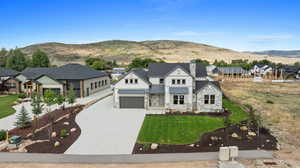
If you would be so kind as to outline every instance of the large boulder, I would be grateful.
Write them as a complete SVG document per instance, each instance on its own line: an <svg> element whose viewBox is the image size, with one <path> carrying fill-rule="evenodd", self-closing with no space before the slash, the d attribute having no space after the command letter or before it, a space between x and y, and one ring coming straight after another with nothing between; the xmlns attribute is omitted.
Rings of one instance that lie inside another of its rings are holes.
<svg viewBox="0 0 300 168"><path fill-rule="evenodd" d="M158 148L158 144L154 143L151 144L151 149L154 150Z"/></svg>
<svg viewBox="0 0 300 168"><path fill-rule="evenodd" d="M256 136L256 133L254 132L248 132L248 135L251 136Z"/></svg>
<svg viewBox="0 0 300 168"><path fill-rule="evenodd" d="M78 129L75 128L73 128L69 130L71 131L69 132L74 132Z"/></svg>
<svg viewBox="0 0 300 168"><path fill-rule="evenodd" d="M234 138L238 138L239 136L238 137L237 133L233 133L231 136Z"/></svg>
<svg viewBox="0 0 300 168"><path fill-rule="evenodd" d="M60 146L60 142L58 141L57 140L54 144L54 147L56 147Z"/></svg>
<svg viewBox="0 0 300 168"><path fill-rule="evenodd" d="M63 125L69 125L71 123L67 122L64 122Z"/></svg>
<svg viewBox="0 0 300 168"><path fill-rule="evenodd" d="M56 132L52 132L51 137L53 138L57 136L57 133Z"/></svg>

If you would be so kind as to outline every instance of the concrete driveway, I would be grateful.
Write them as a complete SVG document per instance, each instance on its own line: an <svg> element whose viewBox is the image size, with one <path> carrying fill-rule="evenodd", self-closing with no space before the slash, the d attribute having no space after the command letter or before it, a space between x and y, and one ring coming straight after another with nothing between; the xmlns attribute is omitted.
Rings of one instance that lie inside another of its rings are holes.
<svg viewBox="0 0 300 168"><path fill-rule="evenodd" d="M79 138L65 153L68 154L131 154L133 148L145 115L147 110L139 109L121 109L123 110L113 108L113 98L114 97L110 96L96 103L78 114L76 121L79 125L81 129L81 134Z"/></svg>

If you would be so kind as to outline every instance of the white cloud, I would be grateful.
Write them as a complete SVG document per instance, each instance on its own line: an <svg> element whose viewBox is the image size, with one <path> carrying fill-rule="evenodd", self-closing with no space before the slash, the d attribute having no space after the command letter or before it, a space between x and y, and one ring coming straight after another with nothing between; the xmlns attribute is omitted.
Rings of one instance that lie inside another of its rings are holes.
<svg viewBox="0 0 300 168"><path fill-rule="evenodd" d="M294 38L294 35L288 34L280 34L282 35L276 34L278 35L257 35L249 36L250 39L255 40L263 41L272 40L282 40Z"/></svg>

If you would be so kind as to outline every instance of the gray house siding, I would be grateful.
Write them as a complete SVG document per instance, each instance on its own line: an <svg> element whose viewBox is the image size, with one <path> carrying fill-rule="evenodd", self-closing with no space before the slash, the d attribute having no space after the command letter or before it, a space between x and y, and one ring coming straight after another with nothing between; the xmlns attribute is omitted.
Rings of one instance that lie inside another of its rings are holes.
<svg viewBox="0 0 300 168"><path fill-rule="evenodd" d="M205 87L198 91L196 98L197 96L197 112L222 112L222 92L216 87L210 84L209 84ZM208 100L209 102L209 104L205 104L205 95L209 95L210 98L210 95L215 95L215 100L214 104L211 104L210 99Z"/></svg>

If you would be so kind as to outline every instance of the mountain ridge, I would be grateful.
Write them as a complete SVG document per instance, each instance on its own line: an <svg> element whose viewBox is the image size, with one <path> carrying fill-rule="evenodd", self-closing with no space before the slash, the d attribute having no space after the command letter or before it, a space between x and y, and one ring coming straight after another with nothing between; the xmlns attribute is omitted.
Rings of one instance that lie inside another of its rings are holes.
<svg viewBox="0 0 300 168"><path fill-rule="evenodd" d="M84 60L89 57L96 58L102 58L108 60L115 60L119 63L124 64L128 64L134 57L147 57L163 59L168 62L186 62L198 58L207 60L212 63L215 60L223 60L227 62L231 62L231 60L240 59L248 59L249 61L267 59L275 62L279 62L291 64L300 60L300 58L294 58L274 57L266 55L262 55L235 51L230 49L222 48L210 45L186 41L170 40L157 40L137 41L115 40L111 40L107 41L103 41L83 44L68 44L56 42L51 42L35 44L27 46L20 49L29 56L38 49L42 50L48 54L52 63L59 65L72 62L75 63L84 63Z"/></svg>

